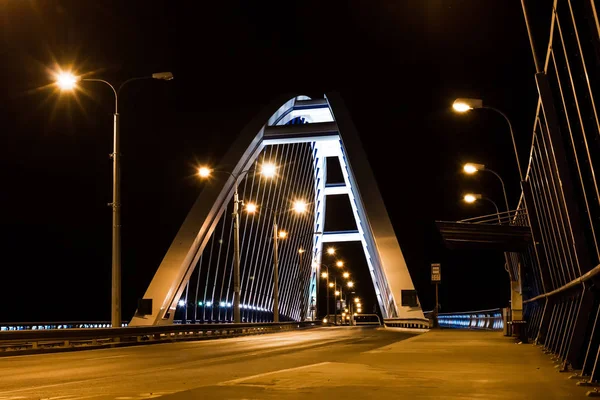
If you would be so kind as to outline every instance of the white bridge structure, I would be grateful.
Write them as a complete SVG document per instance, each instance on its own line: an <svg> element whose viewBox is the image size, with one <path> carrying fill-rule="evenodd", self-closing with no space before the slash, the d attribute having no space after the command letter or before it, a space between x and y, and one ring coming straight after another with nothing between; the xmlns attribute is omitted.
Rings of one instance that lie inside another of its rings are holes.
<svg viewBox="0 0 600 400"><path fill-rule="evenodd" d="M263 110L240 134L216 169L227 170L228 174L214 174L206 184L173 241L148 288L129 326L172 324L177 312L185 319L197 322L228 322L233 320L233 244L232 199L236 185L235 176L240 176L238 190L241 201L257 203L259 212L255 214L240 213L240 310L243 322L265 322L273 319L273 220L269 210L285 210L295 198L307 199L309 210L304 215L282 212L278 217L278 226L288 232L288 238L279 242L279 313L282 320L297 321L316 318L314 311L322 265L323 248L326 244L352 241L361 242L383 318L387 326L410 328L428 327L402 252L356 129L340 96L334 92L319 99L300 96L282 99ZM327 198L331 195L347 195L357 227L354 231L329 232L324 228ZM326 181L327 161L331 156L339 160L343 175L343 184L328 185ZM268 181L253 172L259 164L268 161L278 165L276 178Z"/></svg>

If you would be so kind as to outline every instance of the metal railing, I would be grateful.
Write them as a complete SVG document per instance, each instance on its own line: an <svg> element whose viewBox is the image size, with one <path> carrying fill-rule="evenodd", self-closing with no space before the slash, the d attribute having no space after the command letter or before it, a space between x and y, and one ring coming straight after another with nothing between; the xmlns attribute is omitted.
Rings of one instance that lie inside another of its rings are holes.
<svg viewBox="0 0 600 400"><path fill-rule="evenodd" d="M110 321L62 321L60 322L14 322L0 323L0 332L9 331L38 330L86 329L107 328L113 327ZM121 326L125 327L128 326L128 321L123 321Z"/></svg>
<svg viewBox="0 0 600 400"><path fill-rule="evenodd" d="M491 309L487 310L471 311L466 312L438 314L438 322L439 326L444 328L465 329L488 330L502 330L504 327L502 309Z"/></svg>
<svg viewBox="0 0 600 400"><path fill-rule="evenodd" d="M189 340L196 340L220 337L262 334L307 328L322 325L317 321L300 322L227 324L187 324L160 326L144 326L113 328L83 328L44 330L17 330L0 332L0 355L24 354L47 351L63 351L67 349L91 349L95 348Z"/></svg>
<svg viewBox="0 0 600 400"><path fill-rule="evenodd" d="M523 209L516 210L512 210L465 219L456 222L477 224L498 225L513 225L528 226L527 219L527 212Z"/></svg>

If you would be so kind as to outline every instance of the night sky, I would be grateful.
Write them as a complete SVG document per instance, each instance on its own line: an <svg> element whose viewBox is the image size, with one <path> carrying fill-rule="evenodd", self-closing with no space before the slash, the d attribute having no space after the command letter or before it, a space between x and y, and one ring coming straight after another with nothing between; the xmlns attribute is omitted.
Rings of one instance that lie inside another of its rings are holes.
<svg viewBox="0 0 600 400"><path fill-rule="evenodd" d="M430 262L442 262L442 283L440 290L442 312L507 306L509 284L501 253L445 250L433 221L456 220L493 212L489 205L465 206L459 200L465 191L478 191L502 204L501 186L490 173L468 178L461 173L462 162L485 163L504 178L512 208L521 192L508 129L501 117L485 109L458 116L449 108L456 97L477 97L505 112L513 122L523 167L527 165L537 98L533 63L519 1L443 0L386 1L182 2L28 0L3 2L0 6L0 132L1 230L0 321L110 320L111 189L112 95L108 87L88 82L78 96L58 95L51 84L51 70L57 65L72 65L75 71L114 82L159 71L172 71L176 78L172 82L150 81L132 83L120 96L123 167L123 317L130 318L179 227L203 185L193 176L199 161L217 163L239 131L263 107L279 95L289 93L320 97L331 90L340 92L350 110L378 182L424 310L434 307L434 291L430 281ZM545 54L548 17L531 5L539 52ZM369 273L357 263L353 272L364 289L360 296L369 298Z"/></svg>

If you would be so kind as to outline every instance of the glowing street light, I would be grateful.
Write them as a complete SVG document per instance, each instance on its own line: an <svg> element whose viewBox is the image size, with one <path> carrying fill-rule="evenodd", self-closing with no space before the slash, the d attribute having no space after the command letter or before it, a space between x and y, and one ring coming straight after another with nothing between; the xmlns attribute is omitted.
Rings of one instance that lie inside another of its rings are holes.
<svg viewBox="0 0 600 400"><path fill-rule="evenodd" d="M239 227L239 207L245 203L239 199L238 189L240 178L250 171L250 169L235 173L225 170L217 170L213 172L226 173L235 180L233 199L233 210L232 214L234 235L234 251L233 274L234 278L233 299L233 315L234 323L241 323L240 300L241 295L240 272L240 250ZM202 179L206 179L213 173L212 169L206 166L203 166L198 169L198 174ZM257 205L253 203L247 203L245 207L246 211L251 214L257 212ZM274 170L274 165L271 164Z"/></svg>
<svg viewBox="0 0 600 400"><path fill-rule="evenodd" d="M344 266L344 262L340 260L336 262L336 266L341 268L342 267Z"/></svg>
<svg viewBox="0 0 600 400"><path fill-rule="evenodd" d="M297 213L305 213L307 210L307 203L301 200L295 200L293 204L293 210Z"/></svg>
<svg viewBox="0 0 600 400"><path fill-rule="evenodd" d="M501 223L501 219L499 214L500 214L497 204L492 200L480 194L466 194L463 198L464 201L471 204L477 201L478 200L484 200L489 202L494 206L498 219L500 225Z"/></svg>
<svg viewBox="0 0 600 400"><path fill-rule="evenodd" d="M301 248L299 250L298 248L298 253L301 254L305 252L305 250Z"/></svg>
<svg viewBox="0 0 600 400"><path fill-rule="evenodd" d="M358 308L361 308L361 303L360 302L356 304L357 309Z"/></svg>
<svg viewBox="0 0 600 400"><path fill-rule="evenodd" d="M62 90L73 90L76 86L76 85L80 78L69 72L64 72L60 71L55 77L57 86Z"/></svg>
<svg viewBox="0 0 600 400"><path fill-rule="evenodd" d="M256 212L257 212L257 205L254 203L247 203L245 206L245 208L246 212L252 214Z"/></svg>
<svg viewBox="0 0 600 400"><path fill-rule="evenodd" d="M481 164L473 163L466 163L463 167L463 171L468 174L473 174L479 171L484 170L485 170L485 165Z"/></svg>
<svg viewBox="0 0 600 400"><path fill-rule="evenodd" d="M124 86L130 82L145 79L172 80L174 75L170 72L161 72L153 74L149 76L135 77L126 80L117 88L106 80L94 78L83 78L65 70L59 70L54 75L56 85L63 91L74 91L77 87L77 83L82 82L98 82L106 85L110 87L114 95L113 130L113 151L111 155L113 162L113 191L112 202L109 204L112 208L112 273L111 296L111 317L112 327L121 327L121 183L120 160L121 156L120 149L120 116L118 108L118 103L119 95Z"/></svg>
<svg viewBox="0 0 600 400"><path fill-rule="evenodd" d="M357 303L361 300L357 297L355 297L354 300L355 303Z"/></svg>
<svg viewBox="0 0 600 400"><path fill-rule="evenodd" d="M322 278L326 278L328 277L328 273L326 272L322 272L321 275ZM330 284L333 285L333 284L334 283Z"/></svg>
<svg viewBox="0 0 600 400"><path fill-rule="evenodd" d="M466 194L465 196L464 194L463 200L468 203L473 203L477 200L482 198L482 195L480 194Z"/></svg>
<svg viewBox="0 0 600 400"><path fill-rule="evenodd" d="M343 275L344 278L349 278L350 274L348 272L344 272Z"/></svg>
<svg viewBox="0 0 600 400"><path fill-rule="evenodd" d="M459 98L454 101L452 106L455 111L461 113L469 111L473 109L481 108L483 107L483 103L481 99L463 98Z"/></svg>
<svg viewBox="0 0 600 400"><path fill-rule="evenodd" d="M279 239L286 239L287 237L287 232L285 231L279 231L278 236Z"/></svg>
<svg viewBox="0 0 600 400"><path fill-rule="evenodd" d="M361 313L362 311L361 307L360 309L359 307L357 310L358 313Z"/></svg>
<svg viewBox="0 0 600 400"><path fill-rule="evenodd" d="M334 286L334 284L332 281L331 284L330 282L328 286L331 288L335 287Z"/></svg>
<svg viewBox="0 0 600 400"><path fill-rule="evenodd" d="M210 176L212 171L210 168L206 167L200 167L198 170L198 175L202 178L206 178Z"/></svg>
<svg viewBox="0 0 600 400"><path fill-rule="evenodd" d="M523 176L521 168L516 144L513 130L512 125L508 117L500 110L493 107L483 105L483 101L481 99L467 98L459 98L454 101L452 106L455 111L460 113L464 113L474 109L488 109L494 111L502 116L508 124L513 145L513 149L515 154L520 180L523 181Z"/></svg>
<svg viewBox="0 0 600 400"><path fill-rule="evenodd" d="M347 283L347 286L351 288L354 287L354 282L350 281Z"/></svg>
<svg viewBox="0 0 600 400"><path fill-rule="evenodd" d="M496 176L500 181L502 186L505 203L507 213L510 210L507 195L504 182L500 175L494 171L488 168L482 164L470 163L466 163L463 168L464 172L468 174L473 174L479 171L485 171L490 173Z"/></svg>
<svg viewBox="0 0 600 400"><path fill-rule="evenodd" d="M261 169L260 174L265 177L270 178L271 178L275 177L277 168L275 164L268 162L261 164Z"/></svg>
<svg viewBox="0 0 600 400"><path fill-rule="evenodd" d="M335 249L333 247L329 247L327 250L327 253L330 255L334 255L335 253Z"/></svg>
<svg viewBox="0 0 600 400"><path fill-rule="evenodd" d="M339 296L340 294L340 292L336 290L335 292L335 296Z"/></svg>

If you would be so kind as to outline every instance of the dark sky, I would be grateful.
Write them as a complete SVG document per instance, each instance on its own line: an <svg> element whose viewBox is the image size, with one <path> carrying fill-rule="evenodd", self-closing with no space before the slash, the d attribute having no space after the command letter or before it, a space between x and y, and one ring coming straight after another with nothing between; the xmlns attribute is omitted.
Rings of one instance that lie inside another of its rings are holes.
<svg viewBox="0 0 600 400"><path fill-rule="evenodd" d="M518 175L507 127L499 116L483 110L458 117L449 108L455 97L480 97L509 114L516 132L522 164L526 166L537 99L533 65L519 1L444 0L372 1L204 2L32 0L0 4L0 114L2 118L0 168L1 252L0 321L35 320L107 320L110 316L110 219L111 173L111 92L101 85L86 84L87 94L59 97L49 85L53 65L73 65L77 71L118 83L130 77L171 70L176 76L172 82L149 81L132 83L121 97L123 165L123 287L124 317L130 317L202 185L192 176L199 160L217 161L240 130L268 101L285 92L318 96L335 89L344 97L363 141L424 308L433 308L433 288L429 282L429 263L442 262L443 283L440 289L443 311L499 307L507 305L509 283L500 253L444 250L434 226L434 220L454 220L491 212L488 206L466 207L458 201L465 190L480 191L501 203L501 189L492 175L466 178L459 171L464 161L483 162L504 177L512 207L519 197ZM544 54L547 16L532 7L540 54Z"/></svg>

